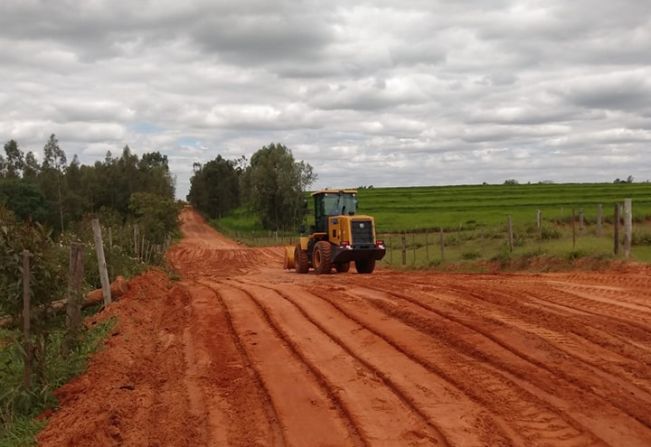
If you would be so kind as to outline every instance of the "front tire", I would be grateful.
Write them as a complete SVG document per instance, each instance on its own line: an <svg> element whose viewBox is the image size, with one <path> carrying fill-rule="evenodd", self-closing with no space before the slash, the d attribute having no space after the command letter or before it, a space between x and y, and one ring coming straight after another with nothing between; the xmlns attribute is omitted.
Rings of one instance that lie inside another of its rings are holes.
<svg viewBox="0 0 651 447"><path fill-rule="evenodd" d="M375 267L375 263L376 263L375 259L372 259L368 260L359 260L355 261L355 263L356 271L360 274L369 274L373 272Z"/></svg>
<svg viewBox="0 0 651 447"><path fill-rule="evenodd" d="M295 248L294 256L295 270L297 273L304 274L308 272L309 266L307 252L301 249L300 244L297 244Z"/></svg>
<svg viewBox="0 0 651 447"><path fill-rule="evenodd" d="M331 259L332 257L332 247L330 243L326 241L319 241L314 245L313 254L312 264L314 269L317 274L325 274L330 272L332 265Z"/></svg>

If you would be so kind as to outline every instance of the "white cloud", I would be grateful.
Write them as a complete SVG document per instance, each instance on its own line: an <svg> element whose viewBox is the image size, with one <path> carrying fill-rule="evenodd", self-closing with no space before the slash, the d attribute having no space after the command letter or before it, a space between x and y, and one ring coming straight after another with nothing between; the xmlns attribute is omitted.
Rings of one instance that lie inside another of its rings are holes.
<svg viewBox="0 0 651 447"><path fill-rule="evenodd" d="M146 1L3 0L0 7L0 138L16 138L24 149L40 151L50 133L55 133L69 156L77 152L85 163L102 158L108 148L117 154L126 143L137 153L158 149L167 154L178 180L179 196L185 196L193 161L248 155L269 142L284 142L300 157L314 165L322 185L410 185L501 181L506 177L524 180L606 180L629 175L646 179L651 157L648 147L651 129L651 3L635 1L439 0L335 2L242 0Z"/></svg>

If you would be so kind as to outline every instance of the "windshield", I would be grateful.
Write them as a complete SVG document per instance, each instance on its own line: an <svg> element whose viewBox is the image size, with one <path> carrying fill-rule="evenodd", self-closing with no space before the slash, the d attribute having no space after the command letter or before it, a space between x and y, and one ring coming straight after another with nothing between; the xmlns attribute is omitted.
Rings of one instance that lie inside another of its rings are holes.
<svg viewBox="0 0 651 447"><path fill-rule="evenodd" d="M344 214L353 215L356 213L356 208L357 200L354 194L325 194L323 201L325 214L331 216Z"/></svg>

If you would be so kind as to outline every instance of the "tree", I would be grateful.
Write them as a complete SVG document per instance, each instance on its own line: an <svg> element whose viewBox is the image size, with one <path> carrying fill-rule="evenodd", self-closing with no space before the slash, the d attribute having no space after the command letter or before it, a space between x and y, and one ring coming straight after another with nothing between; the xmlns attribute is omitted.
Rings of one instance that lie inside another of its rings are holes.
<svg viewBox="0 0 651 447"><path fill-rule="evenodd" d="M29 151L25 156L25 161L23 169L23 178L32 180L36 178L40 172L40 168L32 151Z"/></svg>
<svg viewBox="0 0 651 447"><path fill-rule="evenodd" d="M6 156L5 166L6 174L6 178L17 178L21 176L24 166L24 155L21 150L20 150L16 141L12 139L4 145L4 149Z"/></svg>
<svg viewBox="0 0 651 447"><path fill-rule="evenodd" d="M291 151L283 145L273 143L260 149L252 156L250 163L244 174L243 185L248 202L259 215L264 228L274 230L291 228L299 224L302 218L304 195L306 188L317 179L311 166L303 161L296 162Z"/></svg>
<svg viewBox="0 0 651 447"><path fill-rule="evenodd" d="M142 226L143 235L151 242L157 244L162 244L167 236L177 228L177 217L179 209L178 205L172 198L166 197L151 193L135 193L130 197L129 208L131 212L138 220Z"/></svg>
<svg viewBox="0 0 651 447"><path fill-rule="evenodd" d="M44 158L42 166L42 190L51 202L55 202L59 213L59 222L60 232L64 231L63 191L63 171L66 166L67 160L65 153L59 146L58 141L54 133L50 137L44 148ZM53 197L55 193L57 197Z"/></svg>
<svg viewBox="0 0 651 447"><path fill-rule="evenodd" d="M45 221L50 211L46 200L38 186L24 179L9 178L0 180L0 204L3 204L19 218L22 220Z"/></svg>
<svg viewBox="0 0 651 447"><path fill-rule="evenodd" d="M218 155L216 159L208 162L203 165L194 164L195 171L191 179L191 186L187 199L194 207L211 218L222 217L240 204L240 179L241 171L237 160L227 160Z"/></svg>

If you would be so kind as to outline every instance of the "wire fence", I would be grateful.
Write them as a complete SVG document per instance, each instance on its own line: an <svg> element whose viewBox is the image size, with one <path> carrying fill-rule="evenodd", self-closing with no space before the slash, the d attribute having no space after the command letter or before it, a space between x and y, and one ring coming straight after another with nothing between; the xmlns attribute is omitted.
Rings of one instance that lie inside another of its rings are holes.
<svg viewBox="0 0 651 447"><path fill-rule="evenodd" d="M429 223L431 230L377 232L376 239L384 241L387 252L382 264L397 267L401 266L418 268L450 263L484 260L502 260L514 257L548 256L575 259L589 256L607 258L618 257L651 263L651 221L643 216L633 216L632 201L628 200L606 207L599 205L588 208L565 208L560 218L558 212L548 212L554 217L546 218L546 209L533 209L527 221L519 214L517 222L506 213L502 223L486 225L474 220L456 227L437 227L435 222ZM229 235L241 242L251 246L272 246L297 244L298 238L297 233L263 231L252 233L234 232Z"/></svg>

